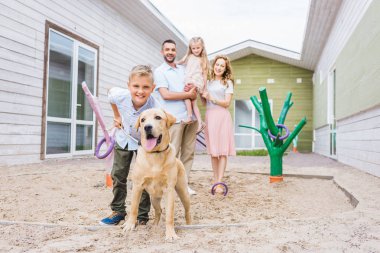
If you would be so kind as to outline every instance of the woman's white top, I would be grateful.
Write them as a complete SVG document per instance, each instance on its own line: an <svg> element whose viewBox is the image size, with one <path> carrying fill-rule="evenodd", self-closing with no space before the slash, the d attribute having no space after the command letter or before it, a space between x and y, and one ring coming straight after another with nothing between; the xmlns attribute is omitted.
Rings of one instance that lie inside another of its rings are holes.
<svg viewBox="0 0 380 253"><path fill-rule="evenodd" d="M223 85L220 80L212 80L207 82L207 90L211 97L216 100L225 100L225 94L233 94L233 84L231 80L228 80L226 84L227 85ZM219 105L214 104L210 101L208 99L207 104L207 108L212 108L217 106Z"/></svg>

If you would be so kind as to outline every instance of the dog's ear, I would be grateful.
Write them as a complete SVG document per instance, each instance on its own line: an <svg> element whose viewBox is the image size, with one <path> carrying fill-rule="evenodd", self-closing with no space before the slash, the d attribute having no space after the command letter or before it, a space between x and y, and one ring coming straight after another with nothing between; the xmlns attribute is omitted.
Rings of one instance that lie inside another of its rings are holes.
<svg viewBox="0 0 380 253"><path fill-rule="evenodd" d="M168 128L169 128L176 122L176 118L172 115L163 110L167 118L167 122L166 123Z"/></svg>
<svg viewBox="0 0 380 253"><path fill-rule="evenodd" d="M135 126L136 129L139 129L140 125L140 121L141 115L140 115L137 120Z"/></svg>

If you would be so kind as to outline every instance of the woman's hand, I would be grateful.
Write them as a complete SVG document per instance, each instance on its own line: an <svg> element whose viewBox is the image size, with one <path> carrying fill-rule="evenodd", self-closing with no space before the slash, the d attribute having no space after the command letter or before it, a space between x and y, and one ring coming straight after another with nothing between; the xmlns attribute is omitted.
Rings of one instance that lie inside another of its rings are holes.
<svg viewBox="0 0 380 253"><path fill-rule="evenodd" d="M206 89L202 94L202 97L207 100L210 100L210 95Z"/></svg>

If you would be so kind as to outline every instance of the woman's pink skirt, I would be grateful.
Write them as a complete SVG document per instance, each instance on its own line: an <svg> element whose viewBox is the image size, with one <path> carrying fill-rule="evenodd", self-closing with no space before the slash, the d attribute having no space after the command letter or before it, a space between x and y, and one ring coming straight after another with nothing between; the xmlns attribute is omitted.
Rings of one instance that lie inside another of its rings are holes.
<svg viewBox="0 0 380 253"><path fill-rule="evenodd" d="M214 157L225 156L235 156L236 154L234 141L234 137L232 121L231 116L228 110L220 106L216 106L211 108L207 108L206 112L205 121L206 125L205 132L205 137L207 148L207 153Z"/></svg>

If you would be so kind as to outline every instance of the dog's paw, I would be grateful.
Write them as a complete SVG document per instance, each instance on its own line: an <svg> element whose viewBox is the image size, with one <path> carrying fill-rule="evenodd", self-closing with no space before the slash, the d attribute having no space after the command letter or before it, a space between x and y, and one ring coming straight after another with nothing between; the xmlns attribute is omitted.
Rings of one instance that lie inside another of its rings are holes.
<svg viewBox="0 0 380 253"><path fill-rule="evenodd" d="M134 230L136 226L136 224L134 223L132 223L128 221L122 225L123 230L126 234L127 233Z"/></svg>
<svg viewBox="0 0 380 253"><path fill-rule="evenodd" d="M165 241L169 242L173 242L173 241L178 239L179 238L174 231L170 232L166 232L166 236Z"/></svg>

